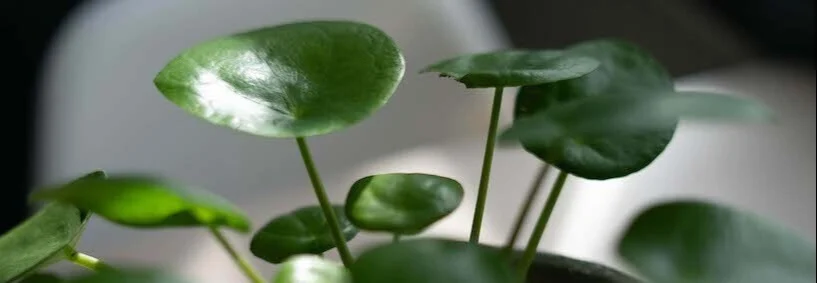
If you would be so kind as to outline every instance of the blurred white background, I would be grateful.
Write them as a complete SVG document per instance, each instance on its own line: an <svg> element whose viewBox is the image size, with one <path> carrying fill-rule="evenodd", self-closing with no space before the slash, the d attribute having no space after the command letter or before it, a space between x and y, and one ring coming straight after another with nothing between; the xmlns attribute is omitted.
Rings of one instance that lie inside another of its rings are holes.
<svg viewBox="0 0 817 283"><path fill-rule="evenodd" d="M99 167L110 172L150 172L214 191L247 209L258 228L273 216L316 202L293 140L273 140L242 134L198 120L166 101L154 88L151 78L180 50L210 38L247 29L305 19L353 19L374 24L393 36L407 59L407 74L390 103L369 119L345 131L309 139L318 167L334 201L341 202L353 180L368 174L401 171L433 173L457 178L469 189L463 206L453 215L432 228L428 234L466 239L470 226L490 103L490 90L466 90L456 82L416 73L425 65L456 54L501 49L509 46L494 18L479 0L443 0L388 1L370 0L322 1L121 0L96 2L77 12L62 30L52 50L44 84L38 184L58 183ZM673 197L699 197L725 202L775 218L813 240L815 236L815 72L796 71L779 62L757 61L679 79L679 88L733 92L764 101L780 113L776 125L750 126L717 126L683 125L665 153L646 170L625 178L601 182L570 179L540 249L619 266L612 249L617 234L630 216L652 202ZM202 229L134 230L115 226L95 218L90 224L80 248L107 261L171 268L198 282L243 282L243 277L216 243ZM483 238L486 243L502 244L538 162L519 149L499 149L496 155ZM362 235L351 244L356 250L386 238L380 235ZM514 95L505 95L502 124L509 124ZM230 234L236 245L246 251L250 236ZM275 268L254 260L268 277Z"/></svg>

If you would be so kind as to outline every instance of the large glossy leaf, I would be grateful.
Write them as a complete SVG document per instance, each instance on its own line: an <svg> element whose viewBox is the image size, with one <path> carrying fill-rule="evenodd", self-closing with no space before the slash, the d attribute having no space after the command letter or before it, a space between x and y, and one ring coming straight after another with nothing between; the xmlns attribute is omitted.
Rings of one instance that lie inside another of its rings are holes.
<svg viewBox="0 0 817 283"><path fill-rule="evenodd" d="M496 250L464 242L440 239L413 239L376 247L362 253L350 268L355 283L415 283L419 282L428 283L445 283L458 282L481 283L514 283L519 282L507 259Z"/></svg>
<svg viewBox="0 0 817 283"><path fill-rule="evenodd" d="M341 264L335 263L318 256L310 255L299 255L291 258L279 266L279 269L272 282L275 283L351 283L352 279L351 275L347 269Z"/></svg>
<svg viewBox="0 0 817 283"><path fill-rule="evenodd" d="M168 272L152 270L107 270L69 280L64 282L69 283L191 283L191 281L185 279L180 276L169 273Z"/></svg>
<svg viewBox="0 0 817 283"><path fill-rule="evenodd" d="M330 228L322 211L319 206L308 206L296 210L271 220L254 235L250 244L250 250L256 256L271 263L277 264L282 262L294 255L303 254L321 254L335 247ZM347 241L351 240L357 235L358 231L349 221L345 215L343 206L337 204L334 208L342 234Z"/></svg>
<svg viewBox="0 0 817 283"><path fill-rule="evenodd" d="M462 200L464 193L462 186L455 180L448 178L434 175L410 173L394 173L369 176L356 181L352 186L346 200L346 215L354 225L364 230L392 232L398 234L418 234L432 224L453 212L459 205Z"/></svg>
<svg viewBox="0 0 817 283"><path fill-rule="evenodd" d="M518 140L529 146L567 150L563 145L572 142L616 137L658 130L675 125L679 119L697 121L720 122L764 122L772 120L772 112L763 105L754 101L721 94L696 92L678 92L660 95L644 95L636 93L590 97L557 105L527 117L518 119L511 127L503 132L499 140L506 142ZM560 158L570 158L575 156L563 151L548 151L547 159L554 162L561 161ZM581 161L572 160L567 162L577 163Z"/></svg>
<svg viewBox="0 0 817 283"><path fill-rule="evenodd" d="M231 228L241 232L249 232L250 222L242 211L224 199L207 191L194 189L189 187L177 185L163 180L144 176L126 175L85 181L55 189L41 191L34 194L34 198L51 200L71 204L94 213L112 222L127 226L142 228L205 226L217 227L222 226Z"/></svg>
<svg viewBox="0 0 817 283"><path fill-rule="evenodd" d="M699 283L769 283L802 283L815 282L815 250L814 246L795 236L782 227L767 222L754 215L700 201L678 201L658 204L640 213L627 229L618 246L619 253L638 271L653 282L680 283L694 282Z"/></svg>
<svg viewBox="0 0 817 283"><path fill-rule="evenodd" d="M86 224L91 215L71 205L55 203L51 203L46 205L26 221L0 237L0 282L10 282L21 278L38 269L65 258L63 250L67 247L72 247L80 238ZM104 178L105 174L101 171L96 171L68 183L68 185L84 181Z"/></svg>
<svg viewBox="0 0 817 283"><path fill-rule="evenodd" d="M205 42L183 52L167 64L154 81L159 91L168 99L186 111L215 124L257 135L272 137L302 137L329 133L349 126L367 117L387 102L404 74L404 60L393 40L378 28L362 23L343 21L315 21L293 23L249 31Z"/></svg>
<svg viewBox="0 0 817 283"><path fill-rule="evenodd" d="M579 77L591 72L598 67L599 62L587 56L574 56L553 50L510 50L487 53L471 54L442 61L426 68L420 72L437 72L442 76L452 78L464 84L467 88L506 87L533 85L575 78Z"/></svg>
<svg viewBox="0 0 817 283"><path fill-rule="evenodd" d="M515 118L522 118L547 109L582 98L599 95L617 95L637 92L646 95L663 95L675 90L671 78L661 65L648 54L636 46L627 42L612 40L594 40L569 47L565 53L575 56L586 56L596 59L601 63L595 71L576 79L520 88L515 107ZM574 175L589 179L607 179L625 176L641 170L648 165L662 152L673 136L675 125L671 125L661 129L623 135L583 140L567 139L560 143L547 146L532 144L523 144L525 149L542 160Z"/></svg>

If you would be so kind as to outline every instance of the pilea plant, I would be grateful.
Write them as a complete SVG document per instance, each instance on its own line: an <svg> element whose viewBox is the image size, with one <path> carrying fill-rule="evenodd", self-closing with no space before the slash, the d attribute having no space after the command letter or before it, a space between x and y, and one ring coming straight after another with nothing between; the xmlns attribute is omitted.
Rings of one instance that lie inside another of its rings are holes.
<svg viewBox="0 0 817 283"><path fill-rule="evenodd" d="M208 230L231 256L250 282L303 283L398 283L643 282L815 282L815 249L807 242L757 216L704 201L682 200L657 204L641 212L625 230L618 244L619 255L639 274L637 278L598 264L537 252L537 247L568 178L605 179L623 177L647 167L669 144L679 120L751 122L768 121L772 114L759 103L722 94L676 91L669 75L651 56L633 44L616 40L591 40L559 50L516 50L467 55L440 62L422 70L454 79L469 88L495 88L472 228L468 241L434 238L399 239L403 235L416 235L457 209L466 191L457 180L424 172L387 172L362 178L352 184L344 203L329 200L305 139L344 129L369 116L388 101L404 74L404 60L394 40L373 26L351 21L315 21L292 23L240 33L202 43L179 54L155 77L155 86L168 100L195 116L212 123L262 137L295 139L317 199L316 206L298 207L256 229L242 211L217 195L160 178L137 174L105 174L101 171L33 193L32 200L49 201L36 214L0 239L0 282L188 282L184 279L159 269L136 269L107 263L79 251L77 245L86 223L94 215L130 228L165 228L198 227ZM500 248L479 243L493 155L498 140L500 145L520 145L543 162L506 244ZM524 251L513 250L524 224L547 173L559 171ZM226 229L241 233L255 231L249 249L253 255L280 267L274 276L260 275L222 233ZM354 256L346 244L362 231L392 233L395 240L370 247ZM519 87L512 125L500 132L498 121L503 88ZM96 272L66 280L42 271L45 267L64 259ZM335 248L342 262L327 260L321 254Z"/></svg>

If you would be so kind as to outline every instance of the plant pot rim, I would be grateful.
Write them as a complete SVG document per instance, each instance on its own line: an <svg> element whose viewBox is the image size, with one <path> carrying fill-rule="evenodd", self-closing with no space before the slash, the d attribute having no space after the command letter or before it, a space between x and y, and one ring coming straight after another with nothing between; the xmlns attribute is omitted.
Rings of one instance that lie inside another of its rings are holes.
<svg viewBox="0 0 817 283"><path fill-rule="evenodd" d="M572 283L641 283L642 281L617 269L595 262L575 259L560 255L551 253L539 252L536 256L528 274L526 283L544 283L549 282Z"/></svg>

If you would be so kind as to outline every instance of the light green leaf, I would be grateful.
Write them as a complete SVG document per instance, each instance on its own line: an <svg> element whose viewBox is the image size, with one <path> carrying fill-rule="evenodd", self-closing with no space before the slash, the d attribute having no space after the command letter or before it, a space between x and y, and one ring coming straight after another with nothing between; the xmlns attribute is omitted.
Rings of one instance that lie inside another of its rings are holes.
<svg viewBox="0 0 817 283"><path fill-rule="evenodd" d="M271 220L254 235L250 244L250 250L255 256L271 263L277 264L283 262L293 255L304 254L321 254L335 247L330 228L320 206L308 206L296 210ZM340 231L348 242L357 235L358 231L345 216L343 205L334 206L335 214L338 219Z"/></svg>
<svg viewBox="0 0 817 283"><path fill-rule="evenodd" d="M596 96L561 104L527 117L518 119L511 127L503 132L500 139L504 142L519 141L526 145L540 148L567 149L562 147L566 143L584 140L602 139L606 137L615 138L622 135L629 135L658 130L675 125L679 119L694 121L719 122L769 122L772 118L772 112L763 105L754 101L721 94L697 92L682 92L657 95L647 95L637 92L627 94ZM553 162L560 162L555 156L567 157L571 154L557 152L547 158ZM585 165L592 166L592 162Z"/></svg>
<svg viewBox="0 0 817 283"><path fill-rule="evenodd" d="M508 87L540 84L575 78L588 74L598 67L599 62L589 57L583 56L571 56L560 51L550 50L509 50L495 52L466 55L442 61L424 69L420 73L431 72L437 72L442 76L452 78L462 83L468 88L503 87Z"/></svg>
<svg viewBox="0 0 817 283"><path fill-rule="evenodd" d="M56 189L40 191L34 194L34 198L51 200L74 205L82 209L90 211L112 222L130 227L143 228L206 226L214 227L225 226L241 232L249 232L251 223L242 211L224 199L207 191L181 186L163 180L142 176L126 175L83 181Z"/></svg>
<svg viewBox="0 0 817 283"><path fill-rule="evenodd" d="M35 214L18 226L0 237L0 282L12 282L64 258L63 250L67 247L73 247L80 238L90 214L70 205L51 203L46 205ZM96 171L68 183L67 185L88 180L104 178L105 174L101 171Z"/></svg>
<svg viewBox="0 0 817 283"><path fill-rule="evenodd" d="M631 43L615 40L594 40L570 46L565 53L574 56L586 56L595 59L601 63L597 69L587 75L574 79L520 88L515 107L515 118L523 118L569 102L592 96L629 94L636 90L646 95L663 95L674 91L672 79L660 64L647 53ZM546 146L535 144L523 144L525 149L542 160L576 176L589 179L605 179L621 177L637 172L651 163L664 149L671 139L675 130L675 124L661 129L618 136L583 140L566 139L562 143Z"/></svg>
<svg viewBox="0 0 817 283"><path fill-rule="evenodd" d="M453 212L459 205L463 198L464 190L458 182L452 179L434 175L410 173L392 173L369 176L356 181L352 186L346 200L346 214L354 225L364 230L383 231L407 235L420 233L429 226Z"/></svg>
<svg viewBox="0 0 817 283"><path fill-rule="evenodd" d="M815 282L815 247L781 227L767 222L759 217L710 203L695 201L674 201L655 205L640 213L625 231L618 248L620 255L647 278L654 282L671 283L770 283L804 283Z"/></svg>
<svg viewBox="0 0 817 283"><path fill-rule="evenodd" d="M310 255L301 255L293 257L280 265L279 270L272 282L275 283L352 283L351 273L340 264L326 260L318 256Z"/></svg>
<svg viewBox="0 0 817 283"><path fill-rule="evenodd" d="M281 138L320 135L346 128L366 118L386 103L396 88L404 73L403 57L392 39L382 31L367 24L345 21L314 21L293 23L249 31L211 40L186 50L171 61L154 79L155 86L167 99L188 112L212 123L256 135Z"/></svg>
<svg viewBox="0 0 817 283"><path fill-rule="evenodd" d="M436 239L419 239L402 241L398 243L379 246L364 252L350 268L355 283L448 283L457 282L480 283L514 283L518 281L507 259L500 255L496 250L464 242Z"/></svg>

